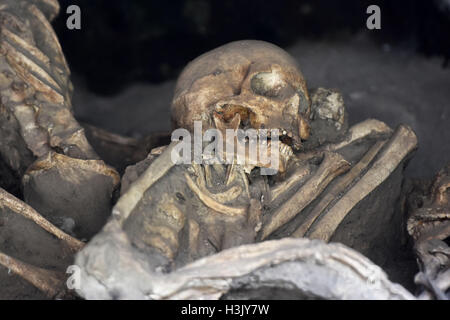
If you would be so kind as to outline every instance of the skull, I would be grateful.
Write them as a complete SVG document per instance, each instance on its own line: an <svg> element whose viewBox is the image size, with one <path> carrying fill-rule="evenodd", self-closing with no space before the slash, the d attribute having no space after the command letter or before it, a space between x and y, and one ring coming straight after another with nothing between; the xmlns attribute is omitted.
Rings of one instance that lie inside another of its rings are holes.
<svg viewBox="0 0 450 320"><path fill-rule="evenodd" d="M222 129L227 128L238 129L279 129L281 143L299 151L302 141L309 137L309 126L308 121L310 110L310 101L305 81L294 59L282 49L274 45L260 41L237 41L225 45L204 54L189 63L180 76L178 80L172 105L172 121L174 128L184 128L192 132L194 125L194 121L201 121L203 130L210 128Z"/></svg>

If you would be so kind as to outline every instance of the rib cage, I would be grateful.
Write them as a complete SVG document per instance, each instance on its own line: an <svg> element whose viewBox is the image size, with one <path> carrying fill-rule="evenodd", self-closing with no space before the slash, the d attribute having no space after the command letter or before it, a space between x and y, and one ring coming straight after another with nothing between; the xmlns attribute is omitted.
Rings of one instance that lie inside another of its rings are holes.
<svg viewBox="0 0 450 320"><path fill-rule="evenodd" d="M0 106L0 141L6 141L0 144L0 154L12 169L22 175L26 169L35 159L44 155L53 150L75 158L86 159L99 159L87 141L83 129L73 117L71 103L72 85L69 78L70 71L57 38L50 23L60 9L56 0L35 0L31 1L3 0L0 4Z"/></svg>

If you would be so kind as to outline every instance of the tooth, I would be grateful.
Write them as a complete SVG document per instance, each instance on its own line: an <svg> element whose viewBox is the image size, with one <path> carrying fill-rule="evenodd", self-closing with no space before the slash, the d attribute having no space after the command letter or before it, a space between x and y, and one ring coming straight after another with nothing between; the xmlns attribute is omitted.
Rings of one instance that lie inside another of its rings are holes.
<svg viewBox="0 0 450 320"><path fill-rule="evenodd" d="M301 139L306 140L309 138L310 132L310 127L308 123L302 118L300 118L299 121L299 135Z"/></svg>

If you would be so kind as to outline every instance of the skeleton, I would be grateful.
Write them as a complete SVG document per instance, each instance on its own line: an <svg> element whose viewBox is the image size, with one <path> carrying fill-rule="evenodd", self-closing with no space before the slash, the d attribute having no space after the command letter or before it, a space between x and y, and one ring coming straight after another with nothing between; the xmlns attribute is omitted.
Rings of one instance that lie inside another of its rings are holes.
<svg viewBox="0 0 450 320"><path fill-rule="evenodd" d="M409 126L401 125L394 131L378 120L367 120L348 129L342 98L338 92L321 88L313 92L310 99L305 81L295 61L278 47L260 41L242 41L229 44L207 53L190 63L179 78L172 106L172 119L175 128L181 127L194 131L193 121L201 121L204 129L280 129L280 160L277 175L268 177L259 174L260 166L253 164L206 165L202 164L176 165L171 158L176 142L152 151L145 160L127 168L122 180L121 194L106 225L77 256L76 263L82 270L82 288L77 292L83 297L139 297L143 298L220 297L234 288L229 282L249 276L259 268L297 264L306 256L311 257L308 240L267 240L288 237L307 237L326 241L347 241L360 222L370 223L370 219L391 220L389 215L373 217L358 216L356 208L393 176L401 172L401 165L416 147L416 138ZM33 95L34 99L48 94L51 104L36 104L42 114L58 109L68 116L48 115L44 124L29 116L26 108L18 109L15 119L24 129L17 131L24 150L16 156L22 165L16 169L29 167L24 175L25 203L2 189L0 202L7 222L17 220L46 234L53 246L60 250L63 262L50 266L34 266L33 261L25 262L4 253L0 253L0 264L20 275L52 297L65 293L62 267L68 264L72 254L84 247L84 243L59 229L34 210L45 212L55 205L44 201L45 183L48 171L57 176L58 182L80 187L95 180L91 175L105 177L106 181L97 185L103 196L103 208L118 182L116 172L99 160L85 138L82 129L71 116L67 67L64 82L53 80L68 93L59 97L57 91L39 87L33 72L45 59L35 64L29 63L23 71L13 58L17 55L9 40L3 41L9 66L15 67L14 73L40 94ZM358 272L364 281L372 276L365 273L373 265L348 249L329 259L328 247L311 242L323 256L323 265L333 270L334 260ZM22 10L40 10L33 3L47 9L48 4L57 12L57 3L50 1L20 2L20 6L6 1L1 11L13 16ZM374 273L379 285L392 295L407 299L413 297L401 288L393 287L378 268ZM216 266L226 258L235 262L237 272L228 274ZM74 234L79 237L92 237L101 223L96 222L93 228ZM37 74L47 82L59 76L38 70ZM199 274L199 266L215 266L203 279ZM64 59L59 50L49 61L57 66ZM87 199L77 199L76 209L98 196L86 194ZM367 254L367 244L349 243L354 249ZM86 227L92 223L72 214L77 224ZM303 291L309 289L292 274L293 283ZM250 254L250 268L240 268L245 263L239 257ZM41 56L30 40L26 49ZM182 289L175 285L181 278L187 281ZM66 120L62 130L54 121ZM10 22L3 22L2 30L8 30ZM16 42L24 46L20 39L30 39L23 34ZM51 220L53 215L46 213L45 217ZM366 234L369 244L373 239ZM321 292L323 297L334 297ZM10 223L9 228L19 225Z"/></svg>
<svg viewBox="0 0 450 320"><path fill-rule="evenodd" d="M54 223L61 225L66 221L73 221L75 235L84 238L90 238L102 227L110 210L111 195L120 178L114 169L105 165L99 158L86 139L83 129L74 118L72 114L71 98L72 86L69 79L70 72L54 32L49 22L55 17L59 9L57 1L2 1L0 11L1 28L0 43L1 50L0 63L0 94L2 98L0 109L1 136L0 153L3 160L22 182L25 201L31 205ZM93 186L90 192L85 188L89 185Z"/></svg>
<svg viewBox="0 0 450 320"><path fill-rule="evenodd" d="M450 249L448 245L445 241L450 237L450 163L437 174L437 175L429 190L420 190L424 187L415 186L415 190L409 195L409 208L410 216L407 222L407 231L414 240L414 249L419 261L420 272L416 275L415 282L425 288L419 297L426 298L449 299L450 279Z"/></svg>
<svg viewBox="0 0 450 320"><path fill-rule="evenodd" d="M339 232L339 227L346 217L393 173L416 147L416 136L409 127L401 125L394 131L381 122L369 119L346 130L345 110L339 92L320 88L313 93L311 108L304 80L293 60L278 48L266 43L253 41L242 41L223 46L198 58L189 64L179 78L172 106L172 119L175 127L182 126L194 132L193 120L201 120L203 130L216 129L278 128L282 134L279 173L271 178L258 175L258 168L249 168L248 164L210 165L199 164L175 165L171 158L177 143L153 151L146 160L128 168L122 180L121 197L113 209L113 216L105 228L77 258L77 264L82 266L85 286L79 291L84 296L109 298L112 291L118 297L136 296L163 298L157 294L158 285L145 289L135 287L138 292L130 292L114 280L119 278L130 285L139 279L161 277L199 259L236 246L283 237L307 237L328 241L344 237L348 230ZM120 267L111 267L107 265L112 247L128 256L119 263ZM135 265L127 260L143 260L147 262ZM137 276L131 270L146 270ZM364 247L354 244L357 249L364 252ZM391 219L379 216L375 219ZM353 153L348 150L360 149Z"/></svg>
<svg viewBox="0 0 450 320"><path fill-rule="evenodd" d="M71 237L60 230L56 226L82 239L89 239L103 226L110 211L112 194L121 179L116 171L103 162L89 144L84 134L84 130L73 117L71 102L72 86L69 79L70 71L50 22L59 12L59 3L54 0L36 0L30 1L6 0L0 2L0 154L2 168L0 180L3 187L21 186L21 190L15 189L10 190L19 197L22 192L27 205L2 189L1 193L2 203L0 242L2 254L2 263L12 270L24 275L43 289L41 281L27 273L16 264L12 265L12 258L6 258L5 254L23 248L23 260L62 271L70 261L74 250L62 250L55 261L50 253L46 260L43 249L31 255L26 247L33 248L33 239L47 239L48 248L60 247L58 242L46 233L50 232L63 242ZM24 222L22 214L38 224ZM81 247L78 240L77 250ZM13 179L12 183L4 182ZM36 209L44 216L37 214Z"/></svg>
<svg viewBox="0 0 450 320"><path fill-rule="evenodd" d="M296 157L292 149L301 148L301 140L308 137L310 112L309 97L301 74L291 58L278 48L266 43L249 41L229 44L204 55L190 63L180 77L173 102L173 120L175 127L184 126L193 131L193 120L202 120L204 130L214 127L221 130L228 127L279 128L288 144L281 143L279 175L270 178L248 173L247 165L198 165L176 166L170 159L174 143L166 149L154 160L146 159L146 169L134 174L138 179L132 183L128 177L135 168L129 168L129 172L125 174L121 197L113 210L114 215L134 244L140 248L156 248L177 265L182 265L195 259L240 244L268 239L278 231L281 236L307 236L329 241L345 216L354 206L381 183L416 146L415 134L407 127L402 125L394 132L381 122L370 120L352 127L342 142L324 144ZM313 105L313 116L325 118L323 109L336 110L336 117L331 117L336 135L343 135L339 130L344 130L343 105L329 106L341 102L338 93L320 89L316 95L337 95L329 104ZM282 230L292 220L322 194L323 190L340 176L329 191L299 225ZM336 152L361 139L367 143L367 152L360 152L356 157L346 156ZM260 96L262 86L271 97ZM185 237L190 239L181 245L179 240ZM256 93L251 84L258 80ZM178 217L173 222L163 216ZM349 192L337 201L338 195ZM318 165L312 164L312 160L319 161ZM352 169L349 160L355 163ZM376 169L381 167L385 168L381 172ZM316 96L316 101L324 101Z"/></svg>

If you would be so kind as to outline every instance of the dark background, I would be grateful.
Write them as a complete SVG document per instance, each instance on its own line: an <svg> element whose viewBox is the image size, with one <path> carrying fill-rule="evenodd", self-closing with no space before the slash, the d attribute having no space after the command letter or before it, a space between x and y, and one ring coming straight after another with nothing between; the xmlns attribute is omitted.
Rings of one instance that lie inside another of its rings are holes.
<svg viewBox="0 0 450 320"><path fill-rule="evenodd" d="M420 177L430 176L450 160L450 0L372 1L357 0L337 1L315 0L261 1L216 1L198 0L176 1L120 0L60 0L61 12L54 25L73 73L75 89L74 102L75 114L79 119L121 134L133 136L143 136L155 131L169 130L169 108L175 80L186 63L202 53L233 40L256 39L272 42L284 48L297 59L310 87L324 86L336 88L343 93L351 124L373 116L394 127L402 122L411 125L418 135L420 147L407 172L411 176ZM66 7L75 3L81 7L81 30L68 30L66 26ZM366 8L375 3L381 8L381 30L367 30L366 25Z"/></svg>
<svg viewBox="0 0 450 320"><path fill-rule="evenodd" d="M115 94L133 81L159 82L175 78L186 63L205 52L230 41L246 39L256 39L268 41L283 47L291 45L300 39L320 40L332 36L351 37L362 31L366 31L366 8L373 3L381 7L382 14L382 29L369 33L372 40L382 43L388 41L428 56L441 56L443 66L447 66L450 55L450 0L375 1L355 0L338 1L314 0L263 1L258 0L242 1L224 0L220 1L198 0L175 1L123 0L61 0L61 13L54 25L72 69L83 75L89 89L102 94ZM75 31L67 30L65 8L72 4L80 5L82 13L82 30Z"/></svg>

